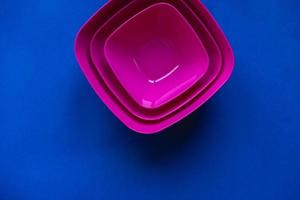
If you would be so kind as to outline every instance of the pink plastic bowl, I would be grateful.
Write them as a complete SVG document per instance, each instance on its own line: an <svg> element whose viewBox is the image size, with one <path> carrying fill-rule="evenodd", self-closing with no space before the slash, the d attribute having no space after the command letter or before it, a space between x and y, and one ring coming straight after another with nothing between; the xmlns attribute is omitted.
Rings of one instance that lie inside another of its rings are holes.
<svg viewBox="0 0 300 200"><path fill-rule="evenodd" d="M189 0L185 2L194 10L197 15L204 23L213 36L219 46L222 53L223 62L222 66L222 70L216 79L204 90L187 104L182 107L169 116L157 121L150 121L138 119L126 110L124 106L117 100L105 84L95 69L89 53L89 46L93 36L99 27L109 19L113 15L130 2L129 0L125 0L121 1L117 0L112 0L99 10L81 29L76 37L75 48L75 53L82 70L97 94L114 114L128 127L140 133L150 134L158 132L181 120L202 105L216 93L221 88L231 75L234 63L233 54L230 46L223 33L215 21L205 7L197 0Z"/></svg>
<svg viewBox="0 0 300 200"><path fill-rule="evenodd" d="M207 73L192 87L177 98L161 107L154 109L147 109L136 104L123 88L115 77L103 54L104 43L107 37L130 17L141 10L147 8L156 2L162 2L158 0L150 0L146 3L139 0L135 0L119 11L100 27L94 36L91 43L91 56L95 65L96 65L99 73L109 88L130 113L142 119L149 120L158 120L169 115L187 103L196 96L211 83L220 71L221 67L222 59L221 53L211 34L208 31L203 23L185 2L181 0L176 1L170 0L163 0L167 2L175 6L186 18L197 32L198 36L203 42L209 56L209 65Z"/></svg>
<svg viewBox="0 0 300 200"><path fill-rule="evenodd" d="M189 88L204 75L208 68L209 60L206 50L194 30L181 14L172 5L165 3L156 3L137 14L123 24L109 36L105 44L104 51L108 62L122 85L136 102L141 106L147 108L158 108L181 94Z"/></svg>

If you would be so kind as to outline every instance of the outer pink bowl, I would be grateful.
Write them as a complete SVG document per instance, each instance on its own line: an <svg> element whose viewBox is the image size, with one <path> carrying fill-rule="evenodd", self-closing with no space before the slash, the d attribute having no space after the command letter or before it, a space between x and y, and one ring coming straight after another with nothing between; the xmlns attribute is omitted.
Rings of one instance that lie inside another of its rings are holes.
<svg viewBox="0 0 300 200"><path fill-rule="evenodd" d="M143 10L156 2L161 2L161 0L152 0L146 1L134 0L118 12L102 25L100 27L95 34L91 42L91 57L100 75L103 79L108 87L120 102L129 112L138 117L145 120L159 120L166 117L174 112L187 103L199 94L214 80L221 69L222 60L222 56L218 46L202 22L194 13L188 5L182 0L175 1L171 0L163 0L167 2L175 6L187 19L196 31L199 38L203 41L210 60L207 73L192 87L177 98L163 106L155 109L147 109L142 107L135 103L125 90L121 87L119 82L115 77L103 54L104 44L106 38L129 18L136 13Z"/></svg>
<svg viewBox="0 0 300 200"><path fill-rule="evenodd" d="M110 35L106 41L104 49L105 55L109 64L120 82L135 101L141 106L147 108L157 108L167 103L188 89L206 73L209 63L209 59L206 50L194 30L182 15L171 4L163 3L157 3L150 6L128 20L124 23Z"/></svg>
<svg viewBox="0 0 300 200"><path fill-rule="evenodd" d="M157 121L150 121L138 119L125 109L125 107L118 101L107 87L96 71L89 55L89 44L98 27L109 19L110 15L111 16L130 2L126 0L122 1L117 0L113 0L109 2L102 8L82 27L77 36L75 44L75 53L79 63L84 73L97 94L110 109L125 125L134 130L141 133L154 133L162 130L177 122L195 110L208 100L212 95L218 91L223 84L227 81L231 74L233 67L233 55L229 44L219 27L210 14L202 4L196 0L186 0L187 3L204 23L213 36L219 46L222 53L223 59L222 71L218 76L203 92L193 99L187 104L176 111L172 115Z"/></svg>

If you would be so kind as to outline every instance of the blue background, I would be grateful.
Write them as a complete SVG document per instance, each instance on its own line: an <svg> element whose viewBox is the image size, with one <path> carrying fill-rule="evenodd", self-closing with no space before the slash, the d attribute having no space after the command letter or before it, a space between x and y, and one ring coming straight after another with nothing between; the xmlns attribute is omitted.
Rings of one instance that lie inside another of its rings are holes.
<svg viewBox="0 0 300 200"><path fill-rule="evenodd" d="M300 0L229 0L225 1L209 0L204 1L224 30L234 49L236 60L236 66L232 78L213 98L190 117L159 135L147 136L135 134L123 126L111 113L97 97L82 74L73 54L73 43L75 35L80 27L104 2L100 0L1 0L0 13L0 181L0 200L92 199L153 199L250 200L257 199L300 200L300 108L299 104L300 92Z"/></svg>

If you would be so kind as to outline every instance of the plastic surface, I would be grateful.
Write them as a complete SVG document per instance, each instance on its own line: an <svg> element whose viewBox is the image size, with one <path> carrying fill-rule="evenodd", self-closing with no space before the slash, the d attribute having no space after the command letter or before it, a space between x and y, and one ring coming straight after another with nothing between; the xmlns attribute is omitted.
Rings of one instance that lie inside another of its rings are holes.
<svg viewBox="0 0 300 200"><path fill-rule="evenodd" d="M191 100L211 83L220 71L222 62L222 56L218 46L209 32L203 23L185 2L181 0L175 2L171 0L165 0L164 2L170 3L178 9L189 22L197 33L198 37L202 40L207 52L209 56L209 65L207 73L192 87L182 95L158 109L147 109L140 106L131 98L116 78L110 67L107 63L103 52L104 44L107 37L131 16L146 8L156 2L162 2L159 0L151 0L146 3L143 3L139 0L135 0L122 9L120 10L98 29L91 42L91 56L94 63L95 64L100 75L103 79L108 87L117 98L130 113L142 119L149 120L158 120L171 114Z"/></svg>
<svg viewBox="0 0 300 200"><path fill-rule="evenodd" d="M225 36L216 22L204 6L204 5L196 0L186 1L205 24L214 37L220 47L223 57L222 71L209 87L208 87L195 98L187 104L179 109L173 114L163 119L156 121L150 121L138 119L126 110L122 104L116 99L95 70L89 54L89 44L98 27L106 21L112 15L128 3L127 1L112 0L99 10L81 29L76 37L75 48L75 53L79 63L84 73L97 94L114 114L128 127L140 133L150 134L158 132L181 120L206 102L211 96L217 92L228 79L232 73L234 62L232 50Z"/></svg>
<svg viewBox="0 0 300 200"><path fill-rule="evenodd" d="M205 74L207 70L209 62L207 53L201 41L193 29L183 16L172 5L165 3L156 3L137 14L124 23L108 37L105 44L104 51L108 62L121 83L133 99L141 106L147 108L158 108L181 94L189 88Z"/></svg>

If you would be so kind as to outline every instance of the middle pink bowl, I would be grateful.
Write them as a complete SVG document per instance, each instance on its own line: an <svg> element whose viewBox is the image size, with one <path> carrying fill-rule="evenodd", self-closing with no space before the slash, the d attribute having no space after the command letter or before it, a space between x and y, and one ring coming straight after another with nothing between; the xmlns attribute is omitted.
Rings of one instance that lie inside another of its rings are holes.
<svg viewBox="0 0 300 200"><path fill-rule="evenodd" d="M135 0L122 9L117 13L106 23L98 29L91 42L91 56L98 71L112 91L129 111L136 116L142 119L149 120L157 120L167 116L187 103L196 96L212 82L221 69L222 61L221 53L218 46L211 35L207 30L205 26L202 22L185 2L180 0L176 1L168 0L151 0L147 1ZM136 13L154 4L156 2L167 2L175 6L180 13L186 17L196 31L199 38L202 39L207 50L210 61L207 73L192 87L173 101L165 105L158 109L144 109L136 105L132 99L120 85L119 81L115 77L105 59L103 49L106 38L124 22Z"/></svg>
<svg viewBox="0 0 300 200"><path fill-rule="evenodd" d="M108 37L105 43L104 52L107 60L111 68L119 81L133 99L141 106L147 108L158 108L180 95L189 88L205 74L208 68L209 60L207 53L201 41L191 26L186 20L172 5L165 3L156 3L147 8L131 18L124 23Z"/></svg>

